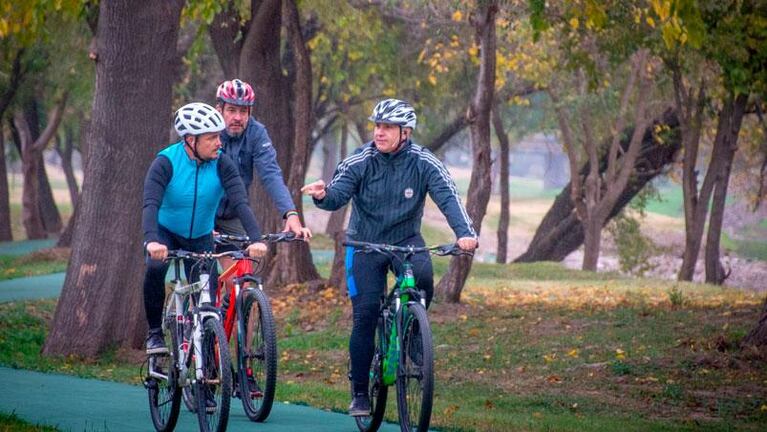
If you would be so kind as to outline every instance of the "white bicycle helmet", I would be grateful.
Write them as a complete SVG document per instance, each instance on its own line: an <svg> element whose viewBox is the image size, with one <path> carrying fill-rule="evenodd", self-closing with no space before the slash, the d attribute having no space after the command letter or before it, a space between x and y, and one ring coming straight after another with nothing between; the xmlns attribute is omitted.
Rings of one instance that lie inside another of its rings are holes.
<svg viewBox="0 0 767 432"><path fill-rule="evenodd" d="M213 132L219 132L225 129L225 125L223 117L218 111L208 104L198 102L194 102L183 106L175 113L175 129L181 138L187 135L198 135Z"/></svg>
<svg viewBox="0 0 767 432"><path fill-rule="evenodd" d="M378 123L394 124L403 127L408 127L414 130L416 126L417 119L414 108L408 103L404 101L396 99L386 99L379 102L374 108L369 120Z"/></svg>

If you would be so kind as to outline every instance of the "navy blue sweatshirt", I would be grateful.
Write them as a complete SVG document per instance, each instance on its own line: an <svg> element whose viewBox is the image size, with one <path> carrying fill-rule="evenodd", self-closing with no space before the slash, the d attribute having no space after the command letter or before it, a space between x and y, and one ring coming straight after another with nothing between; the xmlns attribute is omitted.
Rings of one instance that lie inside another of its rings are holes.
<svg viewBox="0 0 767 432"><path fill-rule="evenodd" d="M334 211L353 199L352 213L346 235L352 240L395 244L419 233L426 195L430 196L445 216L457 238L476 237L472 222L461 202L453 180L441 162L428 150L407 140L398 151L390 154L381 153L376 148L374 142L370 142L357 150L338 165L333 178L326 187L326 196L321 200L313 200L320 209Z"/></svg>
<svg viewBox="0 0 767 432"><path fill-rule="evenodd" d="M242 222L250 239L260 239L260 231L256 220L248 205L246 192L236 166L226 155L220 155L218 159L199 164L187 156L183 141L172 145L160 152L150 167L145 178L142 221L145 242L158 241L158 223L168 230L183 238L192 239L211 234L213 229L215 214L218 204L224 194L229 198L231 207Z"/></svg>

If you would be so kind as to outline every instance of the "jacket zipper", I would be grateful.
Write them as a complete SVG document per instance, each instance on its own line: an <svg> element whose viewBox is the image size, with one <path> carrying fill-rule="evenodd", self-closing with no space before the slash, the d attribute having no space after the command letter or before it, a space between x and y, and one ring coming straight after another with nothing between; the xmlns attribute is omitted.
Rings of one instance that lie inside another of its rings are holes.
<svg viewBox="0 0 767 432"><path fill-rule="evenodd" d="M195 215L196 211L196 207L198 182L198 176L200 167L197 164L195 174L194 193L193 206L191 219L190 226L190 233L188 239L192 239Z"/></svg>

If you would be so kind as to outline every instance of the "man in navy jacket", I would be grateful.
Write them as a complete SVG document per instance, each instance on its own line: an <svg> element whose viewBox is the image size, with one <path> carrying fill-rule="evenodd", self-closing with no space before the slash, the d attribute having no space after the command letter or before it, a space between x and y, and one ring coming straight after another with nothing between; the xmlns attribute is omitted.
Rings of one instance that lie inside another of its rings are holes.
<svg viewBox="0 0 767 432"><path fill-rule="evenodd" d="M352 212L346 234L352 240L386 244L425 246L420 230L426 195L430 196L445 216L456 236L459 248L470 251L477 247L477 235L458 194L452 178L440 161L428 150L412 142L410 138L416 124L416 114L411 105L401 100L389 99L377 103L370 118L375 124L374 140L361 147L339 164L332 180L327 185L321 180L305 185L301 191L312 196L315 204L321 209L333 211L353 201ZM349 345L353 398L349 410L352 416L370 416L370 402L368 394L369 372L374 350L374 337L380 299L386 286L386 277L391 264L389 258L379 254L354 254L352 248L348 247L346 257L347 284L353 308L353 327ZM426 292L427 308L433 295L433 272L429 253L418 253L412 260L418 289Z"/></svg>
<svg viewBox="0 0 767 432"><path fill-rule="evenodd" d="M306 238L311 238L311 230L302 226L299 216L283 178L283 174L276 160L276 152L265 127L251 116L251 109L255 102L255 93L249 84L238 79L234 79L221 83L216 91L217 110L222 114L226 127L220 136L223 150L237 165L247 192L256 174L285 221L285 230ZM216 230L225 234L244 235L244 229L228 198L224 197L219 206L216 216Z"/></svg>

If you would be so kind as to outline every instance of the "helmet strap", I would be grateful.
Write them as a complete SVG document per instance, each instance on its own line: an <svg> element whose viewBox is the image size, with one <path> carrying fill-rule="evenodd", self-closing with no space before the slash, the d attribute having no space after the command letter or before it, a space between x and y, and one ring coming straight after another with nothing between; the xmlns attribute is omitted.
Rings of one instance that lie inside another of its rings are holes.
<svg viewBox="0 0 767 432"><path fill-rule="evenodd" d="M194 146L190 145L188 141L184 138L185 145L189 147L193 154L196 159L201 162L206 162L197 151L198 138L195 134L193 137L194 142Z"/></svg>
<svg viewBox="0 0 767 432"><path fill-rule="evenodd" d="M401 147L407 140L408 139L406 135L404 139L402 139L403 131L403 126L399 125L398 124L399 130L399 134L400 140L397 145L397 147L395 151L398 151Z"/></svg>

